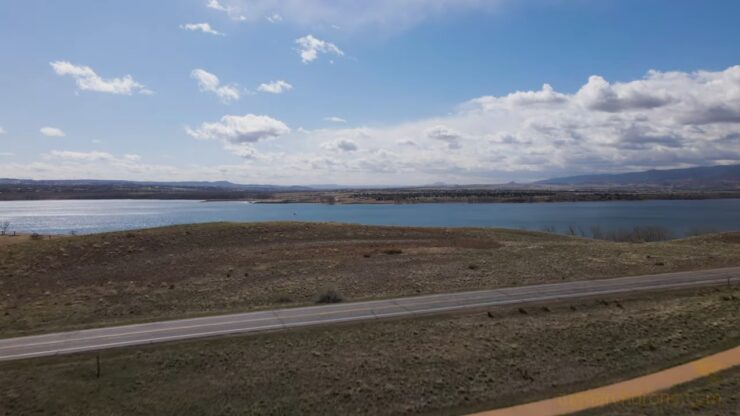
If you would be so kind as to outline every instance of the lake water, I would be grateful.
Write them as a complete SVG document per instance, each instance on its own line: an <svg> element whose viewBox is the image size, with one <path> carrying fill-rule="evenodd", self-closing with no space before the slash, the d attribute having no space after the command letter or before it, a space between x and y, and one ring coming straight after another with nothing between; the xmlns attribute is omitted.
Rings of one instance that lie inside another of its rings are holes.
<svg viewBox="0 0 740 416"><path fill-rule="evenodd" d="M242 202L217 202L153 200L75 200L53 201L0 201L0 222L9 221L11 231L50 234L64 234L73 232L81 234L163 226L187 223L200 223L220 221L272 221L281 220L356 223L360 224L456 227L500 227L535 230L551 228L563 233L569 225L587 230L595 224L605 229L630 229L636 226L661 226L680 236L695 231L723 231L740 230L740 199L720 200L670 201L622 201L610 202L477 204L347 205L301 204L253 204Z"/></svg>

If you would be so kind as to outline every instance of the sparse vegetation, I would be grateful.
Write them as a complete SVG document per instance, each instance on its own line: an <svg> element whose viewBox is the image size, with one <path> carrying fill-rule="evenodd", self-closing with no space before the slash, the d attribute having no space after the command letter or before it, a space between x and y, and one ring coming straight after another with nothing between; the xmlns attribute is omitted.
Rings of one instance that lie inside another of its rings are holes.
<svg viewBox="0 0 740 416"><path fill-rule="evenodd" d="M97 379L95 353L16 362L0 362L0 414L106 415L177 414L219 415L226 414L318 414L322 415L462 414L541 399L636 377L730 347L740 342L740 328L737 324L740 303L720 300L728 292L724 288L622 299L624 309L594 301L579 302L575 313L566 304L549 304L550 313L529 307L529 315L520 315L515 308L497 308L492 318L483 312L297 330L292 332L175 343L100 352L103 370ZM710 407L704 407L705 414L732 414ZM732 384L722 387L728 395L738 390ZM651 414L643 407L633 415ZM615 411L600 414L620 414Z"/></svg>
<svg viewBox="0 0 740 416"><path fill-rule="evenodd" d="M6 336L152 320L283 307L280 297L289 296L291 306L315 304L321 288L333 288L347 301L461 291L532 284L740 265L740 233L726 233L661 242L635 244L598 241L544 233L498 229L453 229L361 226L355 225L290 223L232 224L224 223L185 226L29 241L30 236L0 238L0 336ZM401 250L403 254L385 255L385 250ZM480 268L471 272L471 264Z"/></svg>
<svg viewBox="0 0 740 416"><path fill-rule="evenodd" d="M8 221L4 221L0 222L0 235L6 235L11 223Z"/></svg>

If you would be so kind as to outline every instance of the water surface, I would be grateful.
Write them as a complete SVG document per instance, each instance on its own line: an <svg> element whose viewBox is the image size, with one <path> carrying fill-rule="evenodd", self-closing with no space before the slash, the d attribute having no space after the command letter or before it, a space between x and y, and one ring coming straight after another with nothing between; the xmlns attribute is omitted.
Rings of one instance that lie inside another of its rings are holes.
<svg viewBox="0 0 740 416"><path fill-rule="evenodd" d="M570 226L587 230L595 224L606 230L631 228L635 226L661 226L680 236L695 231L721 231L740 230L740 199L668 201L630 201L551 203L502 203L480 204L451 203L392 205L256 204L241 202L205 202L189 200L80 200L45 201L0 201L0 221L10 221L10 230L48 234L91 233L163 226L176 224L224 221L271 221L282 220L355 223L373 225L429 226L442 227L500 227L535 230L552 229L563 232Z"/></svg>

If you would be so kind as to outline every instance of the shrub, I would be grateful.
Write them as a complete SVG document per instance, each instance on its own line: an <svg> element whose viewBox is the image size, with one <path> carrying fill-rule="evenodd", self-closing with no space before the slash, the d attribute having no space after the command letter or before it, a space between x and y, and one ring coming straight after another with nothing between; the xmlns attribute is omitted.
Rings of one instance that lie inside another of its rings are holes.
<svg viewBox="0 0 740 416"><path fill-rule="evenodd" d="M384 251L384 253L388 255L393 255L402 254L403 252L402 250L398 249L389 249Z"/></svg>
<svg viewBox="0 0 740 416"><path fill-rule="evenodd" d="M37 233L34 233L29 237L33 240L39 240L43 239L43 236Z"/></svg>
<svg viewBox="0 0 740 416"><path fill-rule="evenodd" d="M334 290L330 289L322 293L318 298L317 303L329 304L342 302L343 300L340 294Z"/></svg>

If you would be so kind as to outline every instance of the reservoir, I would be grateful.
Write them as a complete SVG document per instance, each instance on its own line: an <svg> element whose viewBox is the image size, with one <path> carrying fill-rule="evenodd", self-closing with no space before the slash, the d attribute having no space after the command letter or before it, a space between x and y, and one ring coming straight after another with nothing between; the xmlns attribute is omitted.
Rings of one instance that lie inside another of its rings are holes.
<svg viewBox="0 0 740 416"><path fill-rule="evenodd" d="M655 226L665 228L677 236L702 232L731 231L740 230L740 199L713 200L617 201L601 202L529 203L489 203L485 204L443 203L392 205L363 204L351 205L304 204L257 204L245 202L206 202L191 200L76 200L0 201L0 222L9 221L9 231L49 234L84 234L165 226L177 224L229 221L242 222L265 221L295 221L334 222L376 225L449 227L497 227L532 230L548 230L564 233L571 229L586 232L597 226L604 230L632 229L637 226Z"/></svg>

